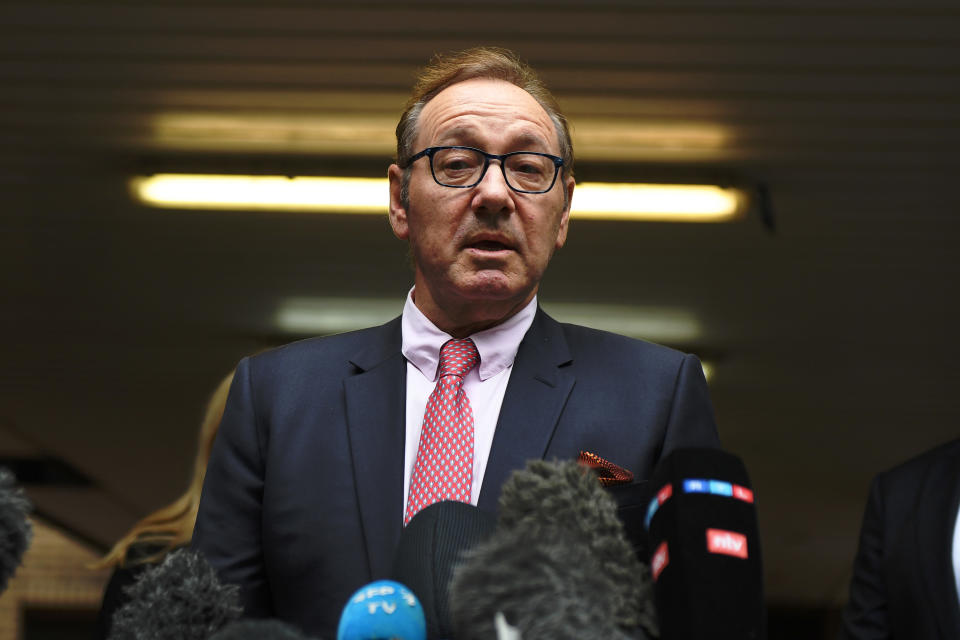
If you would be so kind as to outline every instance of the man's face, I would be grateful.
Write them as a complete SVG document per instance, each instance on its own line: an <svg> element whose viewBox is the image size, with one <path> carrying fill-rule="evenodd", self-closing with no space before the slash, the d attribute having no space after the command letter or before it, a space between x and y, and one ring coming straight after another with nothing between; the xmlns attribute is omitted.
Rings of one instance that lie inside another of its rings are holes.
<svg viewBox="0 0 960 640"><path fill-rule="evenodd" d="M573 179L559 176L551 191L541 194L520 194L507 187L498 161L492 161L481 183L467 190L438 185L431 175L429 158L424 157L413 163L409 189L409 203L399 201L403 170L391 165L391 224L397 237L408 240L415 263L415 294L417 306L436 322L430 311L441 310L448 315L467 313L473 321L499 321L522 307L533 297L554 250L564 245L568 227L569 199L573 189ZM472 79L448 87L427 103L420 114L415 152L430 146L465 145L496 154L518 151L535 151L559 155L558 137L549 115L526 91L502 80Z"/></svg>

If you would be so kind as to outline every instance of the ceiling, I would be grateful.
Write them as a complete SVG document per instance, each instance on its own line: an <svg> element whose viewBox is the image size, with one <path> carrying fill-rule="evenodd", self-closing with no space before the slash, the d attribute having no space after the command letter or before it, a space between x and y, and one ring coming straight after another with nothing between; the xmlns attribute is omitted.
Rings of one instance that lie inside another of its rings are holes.
<svg viewBox="0 0 960 640"><path fill-rule="evenodd" d="M403 245L392 236L384 216L169 211L138 206L127 193L129 177L158 171L265 172L384 176L392 151L392 131L415 72L436 51L485 44L511 47L540 70L573 121L579 180L702 180L742 186L754 196L744 221L721 225L573 221L568 244L553 262L540 291L542 303L624 305L687 314L701 330L670 344L699 354L712 364L711 388L724 445L745 459L757 490L769 600L789 606L830 608L842 603L869 479L876 472L958 434L958 280L960 97L960 8L953 0L729 1L484 2L465 7L443 2L69 2L38 1L0 4L0 330L0 458L51 459L88 478L87 484L48 472L27 487L41 514L87 540L106 546L142 515L170 500L186 487L204 402L219 380L245 354L301 336L277 327L276 312L292 299L367 298L401 303L412 280Z"/></svg>

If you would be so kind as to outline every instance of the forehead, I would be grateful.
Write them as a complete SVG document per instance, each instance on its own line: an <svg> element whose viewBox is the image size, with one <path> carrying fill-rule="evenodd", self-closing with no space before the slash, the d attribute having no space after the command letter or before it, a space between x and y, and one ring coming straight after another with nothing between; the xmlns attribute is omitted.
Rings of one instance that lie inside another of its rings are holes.
<svg viewBox="0 0 960 640"><path fill-rule="evenodd" d="M526 149L541 150L557 153L559 145L554 124L544 108L525 90L503 80L477 78L454 84L440 92L423 107L418 123L417 148L446 144L468 144L472 146L521 146Z"/></svg>

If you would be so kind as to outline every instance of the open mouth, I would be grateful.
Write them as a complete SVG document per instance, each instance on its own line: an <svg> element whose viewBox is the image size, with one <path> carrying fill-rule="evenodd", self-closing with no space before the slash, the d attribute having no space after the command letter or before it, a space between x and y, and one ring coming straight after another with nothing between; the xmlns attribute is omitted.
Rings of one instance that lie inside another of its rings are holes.
<svg viewBox="0 0 960 640"><path fill-rule="evenodd" d="M501 242L490 240L483 240L470 244L469 247L483 251L499 251L510 250L511 247Z"/></svg>

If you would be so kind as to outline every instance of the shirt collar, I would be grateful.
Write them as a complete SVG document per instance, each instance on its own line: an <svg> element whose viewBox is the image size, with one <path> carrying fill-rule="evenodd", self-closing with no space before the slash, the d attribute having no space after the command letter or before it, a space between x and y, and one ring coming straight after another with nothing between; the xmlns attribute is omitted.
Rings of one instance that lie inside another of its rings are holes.
<svg viewBox="0 0 960 640"><path fill-rule="evenodd" d="M532 324L537 308L537 297L535 296L526 306L502 323L469 336L474 342L480 354L479 376L481 381L489 379L512 365L523 337ZM427 378L435 381L439 362L439 353L442 345L453 337L435 326L413 303L413 287L407 296L402 315L402 354Z"/></svg>

